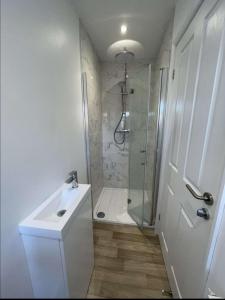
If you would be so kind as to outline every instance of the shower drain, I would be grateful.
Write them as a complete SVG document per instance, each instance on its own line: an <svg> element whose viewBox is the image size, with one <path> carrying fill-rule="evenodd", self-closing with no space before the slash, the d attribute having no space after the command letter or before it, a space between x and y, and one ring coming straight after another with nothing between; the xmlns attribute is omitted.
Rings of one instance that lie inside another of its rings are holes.
<svg viewBox="0 0 225 300"><path fill-rule="evenodd" d="M105 217L105 213L103 212L98 212L97 215L98 218L104 218Z"/></svg>

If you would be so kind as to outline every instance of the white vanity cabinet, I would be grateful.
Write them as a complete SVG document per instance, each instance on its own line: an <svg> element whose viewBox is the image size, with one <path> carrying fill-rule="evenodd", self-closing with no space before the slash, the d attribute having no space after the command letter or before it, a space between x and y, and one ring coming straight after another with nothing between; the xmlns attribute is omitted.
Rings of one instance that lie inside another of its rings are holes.
<svg viewBox="0 0 225 300"><path fill-rule="evenodd" d="M49 221L50 211L53 206L51 201L41 209L23 222L19 226L25 249L35 298L85 298L86 296L94 264L93 236L92 223L92 211L90 185L80 185L81 190L71 207L69 207L67 212L58 223ZM45 220L42 218L37 218L44 210L49 211L48 218L45 214Z"/></svg>

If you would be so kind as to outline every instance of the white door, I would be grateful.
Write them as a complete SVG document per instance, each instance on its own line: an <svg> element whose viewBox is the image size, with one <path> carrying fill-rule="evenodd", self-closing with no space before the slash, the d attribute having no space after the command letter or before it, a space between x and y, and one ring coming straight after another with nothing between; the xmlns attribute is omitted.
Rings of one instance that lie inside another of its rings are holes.
<svg viewBox="0 0 225 300"><path fill-rule="evenodd" d="M210 240L210 236L224 169L225 159L225 57L225 1L210 1L206 0L176 47L175 58L175 72L174 117L174 121L171 139L171 153L168 166L169 170L169 177L166 184L164 194L167 202L162 215L161 238L164 244L164 253L169 271L172 287L178 297L202 297L205 280L205 267ZM202 195L206 192L211 193L214 199L213 205L209 205L202 200L196 199L185 185L188 185L197 195ZM208 210L209 219L196 215L202 213L201 208Z"/></svg>

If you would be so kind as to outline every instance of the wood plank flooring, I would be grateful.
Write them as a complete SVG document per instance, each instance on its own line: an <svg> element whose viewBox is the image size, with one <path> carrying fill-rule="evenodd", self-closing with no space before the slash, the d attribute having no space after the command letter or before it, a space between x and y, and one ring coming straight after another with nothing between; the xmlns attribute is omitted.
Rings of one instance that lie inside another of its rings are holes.
<svg viewBox="0 0 225 300"><path fill-rule="evenodd" d="M166 290L170 290L167 276L158 238L151 229L146 229L142 232L137 227L128 225L115 225L111 224L94 222L95 265L89 289L87 298L163 298L162 289Z"/></svg>

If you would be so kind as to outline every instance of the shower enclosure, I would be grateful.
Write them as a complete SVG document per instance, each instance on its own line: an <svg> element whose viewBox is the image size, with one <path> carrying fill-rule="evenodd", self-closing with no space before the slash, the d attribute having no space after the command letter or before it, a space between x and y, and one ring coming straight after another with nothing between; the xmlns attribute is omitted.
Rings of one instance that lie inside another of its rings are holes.
<svg viewBox="0 0 225 300"><path fill-rule="evenodd" d="M134 94L129 96L130 131L129 150L129 182L128 205L128 211L131 216L140 227L148 225L152 226L155 222L156 212L157 207L158 189L160 172L161 154L163 143L163 137L165 113L167 89L168 72L168 68L162 68L156 75L156 86L154 86L154 95L151 91L151 66L140 71L138 77L128 80L129 84L134 90Z"/></svg>
<svg viewBox="0 0 225 300"><path fill-rule="evenodd" d="M152 97L151 88L151 65L134 62L129 62L127 60L106 65L102 72L103 76L102 99L102 122L103 166L104 180L103 189L95 207L93 217L98 220L120 223L135 223L140 227L154 225L156 212L161 155L165 108L165 104L167 85L167 69L160 70L159 79L159 85L156 89L156 97ZM85 76L83 76L83 81L84 109L86 116L90 113L85 102L89 100L85 91ZM89 145L95 141L88 139L88 133L86 134L87 146L87 158L89 157L88 152ZM94 174L94 169L88 171L88 174ZM92 176L89 176L90 183L92 183ZM90 169L93 162L88 165ZM85 129L88 129L88 122Z"/></svg>

